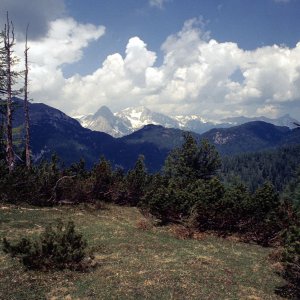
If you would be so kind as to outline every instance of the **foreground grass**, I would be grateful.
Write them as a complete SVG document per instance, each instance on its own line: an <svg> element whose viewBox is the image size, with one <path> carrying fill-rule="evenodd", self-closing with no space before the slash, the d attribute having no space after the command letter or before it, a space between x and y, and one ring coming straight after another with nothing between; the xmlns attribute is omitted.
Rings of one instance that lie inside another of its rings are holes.
<svg viewBox="0 0 300 300"><path fill-rule="evenodd" d="M0 238L7 237L11 239L15 239L24 235L35 235L44 229L47 224L59 218L74 221L79 231L83 233L94 253L99 266L93 271L86 273L67 271L44 272L32 271L26 271L18 261L11 259L0 251L0 299L151 299L282 299L274 293L275 288L283 283L279 277L274 274L268 256L271 250L254 245L239 243L210 236L205 236L198 240L180 240L174 237L171 227L142 229L138 225L143 218L137 209L117 206L109 206L104 210L98 210L62 207L58 208L29 208L5 207L0 205Z"/></svg>

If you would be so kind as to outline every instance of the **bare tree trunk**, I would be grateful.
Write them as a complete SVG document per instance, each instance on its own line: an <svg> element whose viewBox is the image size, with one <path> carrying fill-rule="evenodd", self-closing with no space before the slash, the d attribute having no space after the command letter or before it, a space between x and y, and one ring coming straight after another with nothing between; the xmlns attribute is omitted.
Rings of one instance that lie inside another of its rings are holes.
<svg viewBox="0 0 300 300"><path fill-rule="evenodd" d="M25 58L25 75L24 94L24 103L25 123L25 147L26 165L29 170L31 166L30 151L30 133L29 114L28 95L28 52L29 48L27 47L27 43L28 25L26 31L26 35L25 52L24 50Z"/></svg>
<svg viewBox="0 0 300 300"><path fill-rule="evenodd" d="M15 162L14 157L13 145L12 128L12 69L11 71L12 63L12 47L14 44L14 31L13 24L9 22L8 12L7 14L7 23L5 26L5 33L4 44L6 52L7 75L7 134L6 157L8 164L9 172L13 172ZM11 31L12 37L9 36ZM10 27L11 24L12 30Z"/></svg>

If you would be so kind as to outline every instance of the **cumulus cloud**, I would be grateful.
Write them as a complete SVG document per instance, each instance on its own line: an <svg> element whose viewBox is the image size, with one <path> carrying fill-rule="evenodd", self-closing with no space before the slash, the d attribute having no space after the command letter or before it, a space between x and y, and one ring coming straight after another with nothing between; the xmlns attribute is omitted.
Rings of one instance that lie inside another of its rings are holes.
<svg viewBox="0 0 300 300"><path fill-rule="evenodd" d="M84 48L88 46L90 42L99 39L105 32L105 27L101 26L97 26L90 24L81 24L71 18L59 19L50 22L48 32L45 37L37 40L33 40L29 41L30 79L30 87L31 97L39 102L41 101L68 112L75 105L70 101L63 101L67 98L63 96L64 87L68 84L68 80L64 76L62 70L62 65L69 64L79 61L82 57ZM16 46L16 54L21 58L23 57L24 45L17 41Z"/></svg>
<svg viewBox="0 0 300 300"><path fill-rule="evenodd" d="M128 76L135 80L137 85L143 84L145 81L145 74L147 69L153 65L156 59L156 54L153 52L147 50L147 46L141 39L137 37L132 37L129 41L126 48L126 57L124 61L126 70L128 74Z"/></svg>
<svg viewBox="0 0 300 300"><path fill-rule="evenodd" d="M257 114L260 115L268 115L270 117L277 117L279 112L279 111L278 107L277 107L273 105L266 105L262 107L259 107L257 110Z"/></svg>
<svg viewBox="0 0 300 300"><path fill-rule="evenodd" d="M91 24L80 24L70 17L66 19L60 19L50 22L49 27L49 31L45 37L37 41L32 41L30 44L30 51L31 55L34 59L34 63L47 66L57 67L65 63L72 63L81 59L83 53L82 49L88 46L89 42L99 39L104 33L106 29L102 26L97 27Z"/></svg>
<svg viewBox="0 0 300 300"><path fill-rule="evenodd" d="M84 48L92 41L101 37L104 33L104 27L78 23L71 19L60 19L50 23L49 29L45 38L30 43L31 67L31 96L37 101L43 101L60 109L71 115L95 112L102 105L106 105L115 110L123 109L129 106L145 105L151 109L170 115L196 113L213 119L236 115L254 116L263 114L272 117L289 112L289 107L295 107L293 113L300 113L300 105L296 105L300 100L300 42L293 48L275 45L263 47L248 51L242 49L234 42L219 42L211 38L209 34L199 27L199 20L188 20L179 32L168 37L162 46L164 58L160 66L155 65L156 53L148 49L148 45L137 36L129 39L124 56L118 53L109 55L101 65L91 74L84 76L77 74L67 79L63 77L62 66L77 61L82 57Z"/></svg>

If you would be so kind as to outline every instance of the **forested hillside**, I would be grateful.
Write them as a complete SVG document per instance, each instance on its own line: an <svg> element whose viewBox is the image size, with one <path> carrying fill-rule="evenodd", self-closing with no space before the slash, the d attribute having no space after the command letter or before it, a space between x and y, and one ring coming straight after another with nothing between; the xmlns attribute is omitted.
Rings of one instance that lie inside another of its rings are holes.
<svg viewBox="0 0 300 300"><path fill-rule="evenodd" d="M152 173L160 170L169 152L175 148L181 146L184 140L182 130L153 125L148 125L140 130L121 138L114 138L107 134L83 128L78 122L55 108L39 103L29 103L31 134L31 148L33 161L37 163L43 159L51 160L52 154L56 153L65 165L69 166L82 158L85 160L86 166L90 169L103 154L114 166L119 166L127 170L131 169L140 154L144 155L147 168ZM254 122L225 129L214 129L202 135L191 133L196 140L208 139L217 149L222 156L246 153L279 147L285 145L294 145L300 142L300 129L290 129L286 127L279 127L263 122ZM15 151L21 157L23 149L24 116L23 103L21 99L14 98L13 130Z"/></svg>
<svg viewBox="0 0 300 300"><path fill-rule="evenodd" d="M240 181L243 182L253 191L265 182L270 181L278 191L282 191L291 180L296 177L297 170L300 165L300 148L299 144L294 146L285 146L274 150L270 150L261 152L240 154L236 156L224 156L222 160L222 176L226 182L236 182Z"/></svg>

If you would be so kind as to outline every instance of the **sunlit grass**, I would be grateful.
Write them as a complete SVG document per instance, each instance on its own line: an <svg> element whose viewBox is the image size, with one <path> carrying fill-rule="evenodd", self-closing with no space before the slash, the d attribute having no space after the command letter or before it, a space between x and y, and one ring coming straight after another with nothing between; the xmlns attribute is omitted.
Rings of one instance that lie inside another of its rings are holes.
<svg viewBox="0 0 300 300"><path fill-rule="evenodd" d="M87 208L34 208L30 207L24 208L9 207L0 209L0 238L6 236L10 239L15 239L25 235L35 235L42 231L45 226L58 218L74 221L79 231L83 233L94 253L98 266L95 270L85 273L66 271L47 272L25 271L21 264L0 252L0 299L127 299L280 299L274 292L275 287L282 283L281 279L273 272L268 256L270 249L223 239L212 236L204 236L199 240L180 240L173 236L171 227L153 227L145 229L141 228L138 223L144 218L137 209L117 206L108 206L103 210L95 210Z"/></svg>

